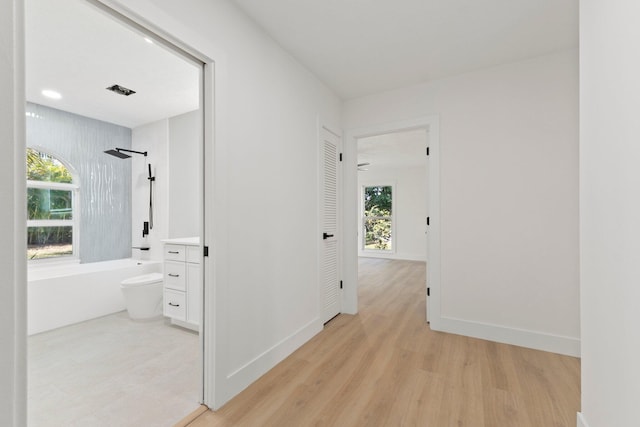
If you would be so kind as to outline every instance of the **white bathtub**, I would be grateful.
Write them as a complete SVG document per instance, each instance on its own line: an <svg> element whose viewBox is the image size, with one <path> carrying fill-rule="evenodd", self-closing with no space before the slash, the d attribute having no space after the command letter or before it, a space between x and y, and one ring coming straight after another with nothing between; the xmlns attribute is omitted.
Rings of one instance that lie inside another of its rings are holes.
<svg viewBox="0 0 640 427"><path fill-rule="evenodd" d="M30 335L125 310L125 306L120 287L120 282L127 278L151 272L161 272L162 263L158 261L146 261L131 259L117 260L83 264L40 266L30 268L28 272L28 334Z"/></svg>

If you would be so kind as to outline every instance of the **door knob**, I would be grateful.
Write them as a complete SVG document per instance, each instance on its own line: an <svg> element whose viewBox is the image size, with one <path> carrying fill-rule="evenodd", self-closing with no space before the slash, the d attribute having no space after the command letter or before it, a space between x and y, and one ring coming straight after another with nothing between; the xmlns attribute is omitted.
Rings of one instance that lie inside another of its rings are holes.
<svg viewBox="0 0 640 427"><path fill-rule="evenodd" d="M325 232L323 234L323 240L325 240L331 237L335 237L334 236L333 234L329 234Z"/></svg>

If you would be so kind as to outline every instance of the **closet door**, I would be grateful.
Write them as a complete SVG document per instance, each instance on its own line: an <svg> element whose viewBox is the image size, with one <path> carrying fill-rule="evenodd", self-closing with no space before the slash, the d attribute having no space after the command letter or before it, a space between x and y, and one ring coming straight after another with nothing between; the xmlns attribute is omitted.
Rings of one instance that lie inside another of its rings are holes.
<svg viewBox="0 0 640 427"><path fill-rule="evenodd" d="M324 324L338 314L340 310L339 261L338 210L339 156L340 137L323 127L321 131L321 216L322 231L321 258L320 274L322 306L322 319Z"/></svg>

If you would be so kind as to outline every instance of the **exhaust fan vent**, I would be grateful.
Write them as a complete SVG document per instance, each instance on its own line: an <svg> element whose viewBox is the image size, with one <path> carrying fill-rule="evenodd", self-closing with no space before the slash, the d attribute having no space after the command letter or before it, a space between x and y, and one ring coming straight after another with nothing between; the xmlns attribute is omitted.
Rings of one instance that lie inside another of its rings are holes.
<svg viewBox="0 0 640 427"><path fill-rule="evenodd" d="M118 94L126 96L129 96L136 93L136 92L130 89L129 89L117 84L114 85L106 88L106 89Z"/></svg>

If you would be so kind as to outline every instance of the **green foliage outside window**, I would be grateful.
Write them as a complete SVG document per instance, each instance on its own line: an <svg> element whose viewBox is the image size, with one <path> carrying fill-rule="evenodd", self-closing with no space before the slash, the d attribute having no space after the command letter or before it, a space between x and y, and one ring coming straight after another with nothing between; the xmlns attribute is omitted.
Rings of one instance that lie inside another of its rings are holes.
<svg viewBox="0 0 640 427"><path fill-rule="evenodd" d="M365 187L364 192L364 217L365 249L392 250L392 226L391 222L392 208L392 186L375 186L373 187Z"/></svg>
<svg viewBox="0 0 640 427"><path fill-rule="evenodd" d="M47 155L30 148L27 148L27 180L63 183L72 183L72 177L68 169L61 163L57 160Z"/></svg>
<svg viewBox="0 0 640 427"><path fill-rule="evenodd" d="M52 188L27 187L27 208L28 220L32 221L41 220L72 220L72 210L73 194L72 190ZM72 254L73 227L64 225L56 226L49 225L45 226L28 226L27 233L28 259L46 258ZM72 183L73 179L68 169L56 159L28 147L27 152L27 181L33 181L59 183Z"/></svg>

